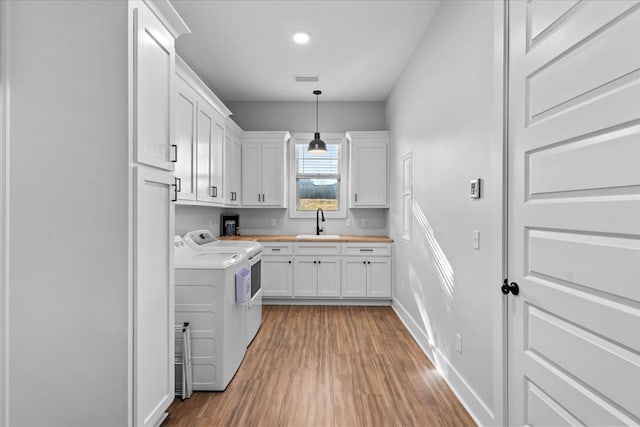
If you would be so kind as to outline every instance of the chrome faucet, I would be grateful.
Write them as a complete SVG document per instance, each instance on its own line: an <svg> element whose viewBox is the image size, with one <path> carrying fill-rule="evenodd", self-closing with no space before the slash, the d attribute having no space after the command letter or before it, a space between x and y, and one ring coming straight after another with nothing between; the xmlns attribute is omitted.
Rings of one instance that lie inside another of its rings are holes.
<svg viewBox="0 0 640 427"><path fill-rule="evenodd" d="M316 235L320 235L320 234L323 230L324 229L319 226L319 213L321 214L322 222L326 222L325 221L324 213L322 208L318 208L316 212Z"/></svg>

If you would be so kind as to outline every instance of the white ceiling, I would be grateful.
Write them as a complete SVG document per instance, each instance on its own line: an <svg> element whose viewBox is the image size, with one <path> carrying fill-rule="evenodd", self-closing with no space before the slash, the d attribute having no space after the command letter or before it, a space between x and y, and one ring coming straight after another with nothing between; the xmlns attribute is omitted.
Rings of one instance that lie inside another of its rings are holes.
<svg viewBox="0 0 640 427"><path fill-rule="evenodd" d="M353 0L349 1L327 0L314 1L294 0L285 1L265 0L170 0L193 33L181 36L177 41L177 51L224 101L314 101L313 89L323 90L320 101L382 101L386 99L415 48L439 3L435 0ZM311 40L305 47L294 44L291 37L295 31L305 31L311 35ZM319 75L319 83L295 83L293 75Z"/></svg>

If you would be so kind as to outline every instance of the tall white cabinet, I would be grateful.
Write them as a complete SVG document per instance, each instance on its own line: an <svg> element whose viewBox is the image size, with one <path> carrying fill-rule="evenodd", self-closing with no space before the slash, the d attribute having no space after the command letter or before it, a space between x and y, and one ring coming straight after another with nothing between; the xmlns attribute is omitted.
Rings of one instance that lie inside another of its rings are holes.
<svg viewBox="0 0 640 427"><path fill-rule="evenodd" d="M242 138L242 207L286 207L287 193L287 176L286 147L290 137L289 132L274 131L270 132L252 132L244 131Z"/></svg>
<svg viewBox="0 0 640 427"><path fill-rule="evenodd" d="M389 208L388 186L389 164L388 156L389 150L389 131L370 131L368 132L348 132L347 137L349 144L350 161L349 166L350 175L349 196L349 208Z"/></svg>
<svg viewBox="0 0 640 427"><path fill-rule="evenodd" d="M133 359L132 374L133 424L137 426L156 426L166 416L165 412L174 397L174 285L173 262L174 206L180 185L173 174L177 151L172 119L175 93L175 38L179 33L173 25L182 23L177 15L163 3L132 1L130 7L133 29L131 66L134 92L132 118L134 140L133 187L133 275L132 315ZM188 30L182 25L180 32Z"/></svg>

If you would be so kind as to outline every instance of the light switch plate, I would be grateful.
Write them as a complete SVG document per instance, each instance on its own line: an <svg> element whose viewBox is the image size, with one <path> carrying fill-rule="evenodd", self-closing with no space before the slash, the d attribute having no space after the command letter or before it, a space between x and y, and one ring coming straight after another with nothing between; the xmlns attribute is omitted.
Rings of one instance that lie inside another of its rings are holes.
<svg viewBox="0 0 640 427"><path fill-rule="evenodd" d="M473 232L473 247L474 249L478 249L480 248L480 244L479 242L480 236L479 231L475 230Z"/></svg>
<svg viewBox="0 0 640 427"><path fill-rule="evenodd" d="M481 179L478 178L470 181L470 197L474 199L479 199L481 196Z"/></svg>
<svg viewBox="0 0 640 427"><path fill-rule="evenodd" d="M346 227L351 227L352 225L352 220L351 218L347 218L346 221Z"/></svg>
<svg viewBox="0 0 640 427"><path fill-rule="evenodd" d="M456 349L458 353L462 353L462 338L461 334L457 333L456 334Z"/></svg>
<svg viewBox="0 0 640 427"><path fill-rule="evenodd" d="M276 227L277 225L277 219L275 218L271 218L271 225L272 227Z"/></svg>
<svg viewBox="0 0 640 427"><path fill-rule="evenodd" d="M362 228L366 228L367 224L367 220L364 218L363 217L360 221L360 227Z"/></svg>

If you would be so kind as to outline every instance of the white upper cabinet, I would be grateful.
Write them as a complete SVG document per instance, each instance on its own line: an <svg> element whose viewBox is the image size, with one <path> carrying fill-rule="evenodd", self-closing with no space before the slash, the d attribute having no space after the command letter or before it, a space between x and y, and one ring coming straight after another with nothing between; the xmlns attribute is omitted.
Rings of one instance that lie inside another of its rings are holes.
<svg viewBox="0 0 640 427"><path fill-rule="evenodd" d="M197 200L217 204L223 204L224 200L224 194L222 186L223 166L224 128L224 118L207 102L201 98L198 103L196 126L197 152Z"/></svg>
<svg viewBox="0 0 640 427"><path fill-rule="evenodd" d="M186 64L180 57L176 56L176 92L173 103L173 109L176 143L176 175L179 189L178 196L181 203L190 204L224 205L227 197L224 182L228 176L226 168L233 166L225 163L225 146L226 120L231 113Z"/></svg>
<svg viewBox="0 0 640 427"><path fill-rule="evenodd" d="M176 75L176 94L174 100L174 124L176 152L175 175L178 181L178 200L196 200L196 141L195 128L198 96L194 90L180 77Z"/></svg>
<svg viewBox="0 0 640 427"><path fill-rule="evenodd" d="M173 170L172 129L171 123L175 56L174 38L161 21L140 1L133 9L134 41L133 82L135 162L170 171Z"/></svg>
<svg viewBox="0 0 640 427"><path fill-rule="evenodd" d="M225 176L224 182L225 196L225 205L239 206L241 198L241 144L240 140L242 131L233 120L227 118L226 122L225 137L225 162L224 166Z"/></svg>
<svg viewBox="0 0 640 427"><path fill-rule="evenodd" d="M374 132L348 132L346 137L349 141L350 155L350 191L349 208L384 208L389 207L388 196L388 155L389 135L388 131L378 131Z"/></svg>
<svg viewBox="0 0 640 427"><path fill-rule="evenodd" d="M291 134L287 132L244 132L242 139L242 207L286 207L287 193L286 189L287 175L286 146Z"/></svg>

